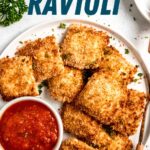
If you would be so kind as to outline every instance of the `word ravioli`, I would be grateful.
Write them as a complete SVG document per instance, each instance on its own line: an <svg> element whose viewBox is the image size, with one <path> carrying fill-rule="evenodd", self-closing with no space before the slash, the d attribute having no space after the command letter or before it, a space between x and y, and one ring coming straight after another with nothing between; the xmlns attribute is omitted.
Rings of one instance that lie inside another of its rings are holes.
<svg viewBox="0 0 150 150"><path fill-rule="evenodd" d="M31 15L34 13L35 13L38 15L46 15L49 13L53 14L51 15L56 15L58 14L58 10L61 14L62 15L66 15L68 14L70 10L76 15L80 15L83 10L88 15L94 15L97 13L101 15L117 15L118 13L120 2L120 0L30 0L28 14ZM73 7L74 9L73 11L72 8L72 6L76 6L77 7ZM44 8L43 6L44 3ZM61 8L58 8L59 7Z"/></svg>

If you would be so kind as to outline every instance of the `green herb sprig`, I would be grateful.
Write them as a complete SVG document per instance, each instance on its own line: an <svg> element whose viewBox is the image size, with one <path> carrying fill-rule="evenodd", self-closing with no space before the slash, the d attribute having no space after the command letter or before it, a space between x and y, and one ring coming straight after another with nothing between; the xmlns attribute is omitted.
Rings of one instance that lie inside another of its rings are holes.
<svg viewBox="0 0 150 150"><path fill-rule="evenodd" d="M27 10L28 9L27 5L26 5L24 0L0 0L0 25L4 26L8 26L13 23L20 20L23 16L23 15Z"/></svg>
<svg viewBox="0 0 150 150"><path fill-rule="evenodd" d="M65 29L66 28L66 24L64 23L60 23L59 28L61 29Z"/></svg>
<svg viewBox="0 0 150 150"><path fill-rule="evenodd" d="M41 84L38 85L38 90L40 95L42 92L42 88L44 87L48 87L48 83L47 80L43 80L41 83Z"/></svg>

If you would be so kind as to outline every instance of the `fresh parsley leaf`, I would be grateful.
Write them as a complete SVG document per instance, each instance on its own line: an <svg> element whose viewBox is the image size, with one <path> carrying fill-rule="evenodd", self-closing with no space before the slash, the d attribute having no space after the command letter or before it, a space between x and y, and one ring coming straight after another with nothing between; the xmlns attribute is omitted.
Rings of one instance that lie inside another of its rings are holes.
<svg viewBox="0 0 150 150"><path fill-rule="evenodd" d="M42 92L43 85L42 87L41 84L38 86L38 91L40 95Z"/></svg>
<svg viewBox="0 0 150 150"><path fill-rule="evenodd" d="M38 89L39 95L41 95L42 91L41 89Z"/></svg>
<svg viewBox="0 0 150 150"><path fill-rule="evenodd" d="M23 44L23 42L21 41L18 42L21 44Z"/></svg>
<svg viewBox="0 0 150 150"><path fill-rule="evenodd" d="M64 29L66 28L66 24L64 23L60 23L59 28Z"/></svg>
<svg viewBox="0 0 150 150"><path fill-rule="evenodd" d="M137 75L140 77L144 76L143 75L143 73L138 73Z"/></svg>
<svg viewBox="0 0 150 150"><path fill-rule="evenodd" d="M125 54L129 54L129 50L127 49L125 49Z"/></svg>
<svg viewBox="0 0 150 150"><path fill-rule="evenodd" d="M137 79L133 79L133 82L137 82L139 80Z"/></svg>
<svg viewBox="0 0 150 150"><path fill-rule="evenodd" d="M146 36L143 38L147 39L150 37Z"/></svg>
<svg viewBox="0 0 150 150"><path fill-rule="evenodd" d="M8 26L13 23L20 20L23 16L23 15L27 10L28 6L27 8L27 5L26 5L24 0L1 0L0 3L0 25L4 26Z"/></svg>
<svg viewBox="0 0 150 150"><path fill-rule="evenodd" d="M48 87L48 83L47 80L43 80L41 83L41 84L38 85L38 90L40 95L42 92L42 88L44 87Z"/></svg>

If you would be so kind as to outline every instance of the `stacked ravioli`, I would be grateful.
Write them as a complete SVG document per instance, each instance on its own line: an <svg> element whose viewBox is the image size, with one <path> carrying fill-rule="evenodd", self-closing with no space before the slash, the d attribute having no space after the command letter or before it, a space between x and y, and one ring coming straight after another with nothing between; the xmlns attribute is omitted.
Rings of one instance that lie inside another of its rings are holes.
<svg viewBox="0 0 150 150"><path fill-rule="evenodd" d="M35 96L39 95L37 86L44 80L47 80L48 84L48 91L50 96L57 101L64 103L62 107L62 114L61 114L65 131L71 134L73 138L66 139L62 144L60 149L65 150L95 150L93 149L102 150L128 150L132 149L132 144L128 137L129 136L135 134L142 118L146 101L145 94L141 92L127 88L129 83L131 83L136 72L137 72L137 68L131 64L121 55L117 49L109 45L109 36L104 32L96 30L90 27L74 24L68 27L66 34L61 44L57 44L56 40L54 36L45 37L45 38L27 42L24 46L18 49L15 57L11 58L4 58L0 60L0 93L3 99L7 101L20 96Z"/></svg>

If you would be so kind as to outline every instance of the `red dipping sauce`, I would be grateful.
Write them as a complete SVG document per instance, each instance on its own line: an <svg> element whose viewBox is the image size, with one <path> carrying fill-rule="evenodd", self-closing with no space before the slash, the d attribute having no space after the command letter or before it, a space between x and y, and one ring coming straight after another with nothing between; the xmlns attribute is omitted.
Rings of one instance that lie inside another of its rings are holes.
<svg viewBox="0 0 150 150"><path fill-rule="evenodd" d="M6 110L2 116L2 117L0 121L0 142L1 144L5 150L52 150L56 144L58 140L58 136L59 134L57 121L54 115L50 110L50 109L43 104L42 104L38 102L28 100L28 101L19 102L13 105Z"/></svg>

